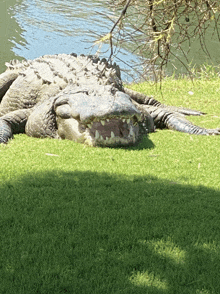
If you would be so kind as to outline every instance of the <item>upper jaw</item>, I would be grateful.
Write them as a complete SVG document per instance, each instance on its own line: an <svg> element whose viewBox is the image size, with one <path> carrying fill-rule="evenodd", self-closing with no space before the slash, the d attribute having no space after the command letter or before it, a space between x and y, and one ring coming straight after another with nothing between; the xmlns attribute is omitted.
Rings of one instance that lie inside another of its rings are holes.
<svg viewBox="0 0 220 294"><path fill-rule="evenodd" d="M123 92L117 91L114 96L113 94L105 91L105 87L101 86L100 87L102 90L102 94L94 92L90 93L90 95L83 93L86 91L76 92L70 90L57 97L54 104L54 109L58 116L60 113L61 115L66 114L70 116L75 119L79 120L83 123L89 123L89 121L104 120L108 118L119 117L130 117L135 116L139 120L141 116L141 112L137 109L129 96Z"/></svg>

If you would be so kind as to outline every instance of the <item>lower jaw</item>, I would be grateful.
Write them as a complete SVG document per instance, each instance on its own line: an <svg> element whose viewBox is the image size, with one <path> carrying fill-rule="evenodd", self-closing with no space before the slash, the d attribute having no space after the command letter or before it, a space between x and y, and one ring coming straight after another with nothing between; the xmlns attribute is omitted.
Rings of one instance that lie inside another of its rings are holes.
<svg viewBox="0 0 220 294"><path fill-rule="evenodd" d="M137 141L137 139L132 137L133 138L123 138L119 137L109 138L108 140L96 139L91 137L87 137L84 142L86 145L95 146L103 146L108 147L119 146L123 146L134 145Z"/></svg>

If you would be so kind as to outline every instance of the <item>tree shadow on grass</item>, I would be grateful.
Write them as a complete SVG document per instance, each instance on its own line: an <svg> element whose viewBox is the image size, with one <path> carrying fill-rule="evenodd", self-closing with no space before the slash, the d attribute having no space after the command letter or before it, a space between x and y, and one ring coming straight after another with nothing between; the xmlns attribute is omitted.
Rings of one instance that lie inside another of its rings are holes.
<svg viewBox="0 0 220 294"><path fill-rule="evenodd" d="M203 187L195 187L176 184L150 176L141 177L133 176L113 176L106 173L50 171L46 173L33 173L0 185L0 217L1 237L0 241L1 255L0 269L1 277L0 286L2 293L52 293L147 293L152 294L175 293L218 293L220 286L220 237L219 232L220 192Z"/></svg>

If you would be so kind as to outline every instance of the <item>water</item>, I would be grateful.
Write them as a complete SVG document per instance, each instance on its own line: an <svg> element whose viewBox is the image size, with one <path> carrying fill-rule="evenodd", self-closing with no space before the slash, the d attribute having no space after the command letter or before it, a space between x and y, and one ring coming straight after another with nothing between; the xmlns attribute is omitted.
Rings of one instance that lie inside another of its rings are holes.
<svg viewBox="0 0 220 294"><path fill-rule="evenodd" d="M109 57L108 45L104 44L101 49L93 44L101 34L108 33L113 24L113 22L103 15L108 15L112 20L116 20L117 16L107 8L105 1L99 0L88 0L84 1L76 0L0 0L0 36L1 40L0 53L0 73L5 70L4 62L15 58L20 59L24 58L28 59L32 59L45 54L68 53L74 52L78 54L94 54L100 49L103 57ZM138 57L130 53L124 49L120 49L115 60L119 64L121 68L125 68L134 74L132 70L134 63L139 61ZM207 42L214 64L220 64L220 47L216 37L209 32ZM205 55L200 46L199 42L194 42L191 52L188 56L194 63L199 64L210 61ZM182 64L176 62L177 72L185 71ZM131 77L124 73L122 76L123 80L131 81ZM182 60L182 56L177 51L176 54ZM142 71L140 66L139 71ZM122 59L125 63L121 62Z"/></svg>
<svg viewBox="0 0 220 294"><path fill-rule="evenodd" d="M102 1L93 1L49 0L4 0L0 5L1 12L3 10L5 19L2 23L3 26L12 28L10 32L4 36L1 31L1 42L7 45L0 49L1 62L0 67L1 73L5 68L2 63L15 57L16 58L22 57L28 59L33 59L45 54L67 53L88 54L95 54L99 48L102 53L102 57L109 57L109 45L103 44L101 50L98 45L94 46L94 42L97 40L94 33L98 35L108 33L113 23L102 15L107 14L113 19L115 18L114 13L108 10ZM116 56L130 65L134 61L138 61L138 57L123 49ZM130 68L117 59L116 62L123 68ZM128 75L123 74L123 80L129 79Z"/></svg>

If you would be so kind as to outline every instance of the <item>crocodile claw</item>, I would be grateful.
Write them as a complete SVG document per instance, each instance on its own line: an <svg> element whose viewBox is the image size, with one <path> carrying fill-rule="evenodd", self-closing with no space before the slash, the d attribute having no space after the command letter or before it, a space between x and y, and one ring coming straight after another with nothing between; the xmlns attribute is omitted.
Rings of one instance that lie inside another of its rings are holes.
<svg viewBox="0 0 220 294"><path fill-rule="evenodd" d="M220 135L220 128L215 128L217 129L209 129L205 130L207 131L207 135Z"/></svg>
<svg viewBox="0 0 220 294"><path fill-rule="evenodd" d="M10 126L7 122L2 119L0 119L0 144L3 143L7 143L9 139L11 139L13 137L12 130Z"/></svg>

